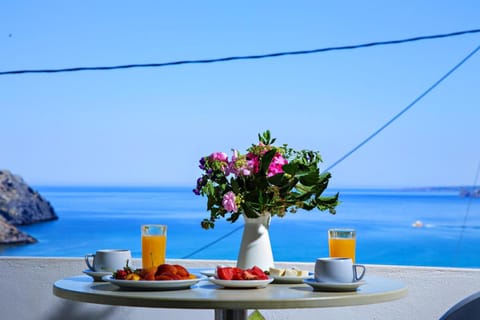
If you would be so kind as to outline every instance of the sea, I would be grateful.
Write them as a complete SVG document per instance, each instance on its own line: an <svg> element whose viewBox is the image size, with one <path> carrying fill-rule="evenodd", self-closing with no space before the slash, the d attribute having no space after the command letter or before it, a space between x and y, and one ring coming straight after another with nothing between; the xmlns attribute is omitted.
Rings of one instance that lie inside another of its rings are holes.
<svg viewBox="0 0 480 320"><path fill-rule="evenodd" d="M270 238L275 261L288 262L314 262L316 258L328 256L328 229L337 227L354 228L357 234L356 263L390 265L480 268L480 198L461 197L456 190L428 189L411 190L403 189L340 189L331 191L340 193L340 204L335 215L320 211L300 211L288 214L284 217L273 217L270 227ZM190 187L117 187L37 186L36 190L53 205L59 220L18 227L39 240L36 244L0 246L0 256L64 257L82 257L99 249L131 249L133 257L141 258L140 227L144 224L167 224L167 259L209 259L236 260L243 230L241 218L233 224L224 220L217 221L214 229L205 230L199 225L202 219L208 217L205 198L193 194Z"/></svg>

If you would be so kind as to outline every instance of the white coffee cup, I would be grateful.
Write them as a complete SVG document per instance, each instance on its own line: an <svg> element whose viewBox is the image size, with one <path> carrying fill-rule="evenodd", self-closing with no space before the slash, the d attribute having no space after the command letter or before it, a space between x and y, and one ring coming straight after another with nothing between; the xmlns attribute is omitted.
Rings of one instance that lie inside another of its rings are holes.
<svg viewBox="0 0 480 320"><path fill-rule="evenodd" d="M366 269L364 265L353 264L351 258L335 258L329 257L327 258L319 258L316 260L314 274L315 279L319 282L330 283L351 283L359 281L364 277ZM361 269L361 274L358 273L357 269Z"/></svg>
<svg viewBox="0 0 480 320"><path fill-rule="evenodd" d="M88 267L91 271L98 272L114 272L120 269L123 269L127 264L132 267L132 258L130 250L126 249L105 249L103 250L97 250L95 254L89 254L85 255L85 261ZM92 263L90 262L90 258L92 259Z"/></svg>

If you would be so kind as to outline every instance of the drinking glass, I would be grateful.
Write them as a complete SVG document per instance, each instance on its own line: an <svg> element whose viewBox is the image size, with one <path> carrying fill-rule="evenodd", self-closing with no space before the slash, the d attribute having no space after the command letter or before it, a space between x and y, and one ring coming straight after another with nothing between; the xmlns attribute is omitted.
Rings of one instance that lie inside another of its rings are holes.
<svg viewBox="0 0 480 320"><path fill-rule="evenodd" d="M142 268L146 268L157 267L160 265L165 263L166 251L166 246L167 226L165 225L149 224L147 225L142 225L141 229L142 239Z"/></svg>
<svg viewBox="0 0 480 320"><path fill-rule="evenodd" d="M328 229L329 249L329 253L330 257L342 257L351 258L353 263L355 263L356 234L356 231L353 229Z"/></svg>

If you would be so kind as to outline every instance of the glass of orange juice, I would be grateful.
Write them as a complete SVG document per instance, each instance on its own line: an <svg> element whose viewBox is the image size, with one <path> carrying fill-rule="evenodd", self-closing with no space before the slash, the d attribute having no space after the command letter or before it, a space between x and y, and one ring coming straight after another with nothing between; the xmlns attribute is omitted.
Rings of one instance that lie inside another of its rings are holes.
<svg viewBox="0 0 480 320"><path fill-rule="evenodd" d="M166 251L166 247L167 225L149 224L141 226L142 242L142 268L147 268L156 267L160 265L165 263Z"/></svg>
<svg viewBox="0 0 480 320"><path fill-rule="evenodd" d="M353 263L355 262L356 238L356 231L353 229L328 229L329 251L330 257L342 257L351 258Z"/></svg>

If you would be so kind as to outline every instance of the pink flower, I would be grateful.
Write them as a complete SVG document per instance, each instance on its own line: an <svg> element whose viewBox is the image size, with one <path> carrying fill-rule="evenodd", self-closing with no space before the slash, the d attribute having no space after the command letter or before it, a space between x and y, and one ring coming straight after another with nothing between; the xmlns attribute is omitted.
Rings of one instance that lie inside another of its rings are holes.
<svg viewBox="0 0 480 320"><path fill-rule="evenodd" d="M289 162L284 158L283 157L281 153L277 152L273 158L270 164L267 172L267 176L270 177L280 173L283 173L283 166ZM246 157L247 157L247 163L248 167L252 170L254 174L258 173L258 172L260 168L260 157L255 155L252 153L248 153Z"/></svg>
<svg viewBox="0 0 480 320"><path fill-rule="evenodd" d="M228 157L225 153L221 152L214 152L208 157L208 161L210 165L210 167L214 169L215 170L220 170L224 172L225 173L227 173L228 169Z"/></svg>
<svg viewBox="0 0 480 320"><path fill-rule="evenodd" d="M257 156L251 153L248 153L246 157L247 159L247 163L248 167L252 168L252 170L254 174L258 173L258 172L260 168L260 158Z"/></svg>
<svg viewBox="0 0 480 320"><path fill-rule="evenodd" d="M232 191L228 191L223 197L222 204L225 210L226 210L229 212L234 212L234 213L238 211L238 208L235 201L236 199L235 195Z"/></svg>
<svg viewBox="0 0 480 320"><path fill-rule="evenodd" d="M237 150L233 150L232 160L229 164L228 171L228 173L232 173L236 176L247 176L251 175L252 169L248 164L245 157L240 155L239 154Z"/></svg>
<svg viewBox="0 0 480 320"><path fill-rule="evenodd" d="M270 177L280 173L283 173L283 166L288 163L288 159L287 161L280 153L276 153L271 162L268 169L267 176Z"/></svg>
<svg viewBox="0 0 480 320"><path fill-rule="evenodd" d="M210 159L215 161L219 161L226 162L228 161L228 155L223 152L215 152L210 155Z"/></svg>
<svg viewBox="0 0 480 320"><path fill-rule="evenodd" d="M251 169L247 167L240 167L242 168L238 168L237 171L236 175L239 176L247 176L251 175Z"/></svg>

